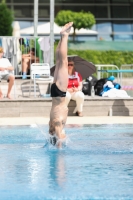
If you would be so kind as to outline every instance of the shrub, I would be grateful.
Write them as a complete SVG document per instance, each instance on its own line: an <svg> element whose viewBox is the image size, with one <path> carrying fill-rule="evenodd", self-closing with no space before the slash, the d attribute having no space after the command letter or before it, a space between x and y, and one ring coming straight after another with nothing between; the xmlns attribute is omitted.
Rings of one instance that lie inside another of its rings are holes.
<svg viewBox="0 0 133 200"><path fill-rule="evenodd" d="M9 9L8 8L4 2L3 0L1 4L0 2L0 35L3 36L12 36L12 32L13 30L12 26L13 18L13 14L11 10Z"/></svg>

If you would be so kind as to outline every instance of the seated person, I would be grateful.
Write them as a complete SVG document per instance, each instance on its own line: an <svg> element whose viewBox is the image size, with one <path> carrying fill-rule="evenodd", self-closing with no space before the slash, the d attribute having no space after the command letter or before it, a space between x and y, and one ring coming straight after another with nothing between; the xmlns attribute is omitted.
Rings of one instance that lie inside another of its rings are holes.
<svg viewBox="0 0 133 200"><path fill-rule="evenodd" d="M23 74L22 79L27 79L27 75L28 71L30 68L31 63L38 63L39 62L39 58L35 56L35 49L34 48L30 49L30 50L27 54L23 54L22 57L22 72Z"/></svg>
<svg viewBox="0 0 133 200"><path fill-rule="evenodd" d="M2 47L0 47L0 81L3 79L9 81L7 94L7 98L11 99L11 90L14 83L14 80L15 78L12 72L13 72L14 69L11 64L7 58L3 58L3 56L4 52ZM4 98L3 97L3 94L0 88L0 99Z"/></svg>
<svg viewBox="0 0 133 200"><path fill-rule="evenodd" d="M83 116L82 111L83 111L84 95L82 91L82 79L81 75L77 72L75 70L74 63L69 57L68 59L68 78L69 78L67 91L66 96L66 104L68 105L70 101L70 99L75 100L76 102L77 107L75 108L74 113L76 113L76 115L81 117Z"/></svg>

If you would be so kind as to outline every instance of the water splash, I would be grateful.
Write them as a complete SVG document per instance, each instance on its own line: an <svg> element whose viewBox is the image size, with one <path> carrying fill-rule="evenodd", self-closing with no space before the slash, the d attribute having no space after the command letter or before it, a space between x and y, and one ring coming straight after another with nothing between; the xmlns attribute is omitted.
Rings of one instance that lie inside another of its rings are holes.
<svg viewBox="0 0 133 200"><path fill-rule="evenodd" d="M44 144L43 148L45 148L45 150L52 151L65 150L71 147L72 146L72 142L69 137L66 137L66 139L61 139L57 141L56 145L52 145L49 141Z"/></svg>
<svg viewBox="0 0 133 200"><path fill-rule="evenodd" d="M36 122L36 126L39 130L44 136L45 137L45 141L43 142L45 142L43 147L50 150L60 149L64 149L65 148L66 149L67 147L71 147L69 146L73 143L72 142L68 136L64 139L62 139L58 140L56 145L54 147L49 141L49 134L44 131L40 126L40 124L39 126ZM59 148L58 146L60 142L61 144L61 145Z"/></svg>
<svg viewBox="0 0 133 200"><path fill-rule="evenodd" d="M30 124L31 129L32 128L36 128L37 126L37 124Z"/></svg>
<svg viewBox="0 0 133 200"><path fill-rule="evenodd" d="M44 147L45 146L49 143L49 139L47 134L48 133L44 132L44 130L40 127L41 126L36 123L36 127L40 130L39 131L44 135L45 141Z"/></svg>

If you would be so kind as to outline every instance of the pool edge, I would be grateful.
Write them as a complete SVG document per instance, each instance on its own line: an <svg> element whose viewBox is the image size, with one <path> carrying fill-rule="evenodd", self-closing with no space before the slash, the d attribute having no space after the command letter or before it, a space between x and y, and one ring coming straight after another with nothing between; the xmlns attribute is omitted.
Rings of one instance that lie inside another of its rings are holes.
<svg viewBox="0 0 133 200"><path fill-rule="evenodd" d="M115 117L103 116L96 116L94 117L68 117L67 120L67 124L133 124L133 117L117 116L119 117L113 116ZM16 117L12 118L0 118L0 125L24 125L39 124L48 124L49 120L49 117L17 117L19 118Z"/></svg>

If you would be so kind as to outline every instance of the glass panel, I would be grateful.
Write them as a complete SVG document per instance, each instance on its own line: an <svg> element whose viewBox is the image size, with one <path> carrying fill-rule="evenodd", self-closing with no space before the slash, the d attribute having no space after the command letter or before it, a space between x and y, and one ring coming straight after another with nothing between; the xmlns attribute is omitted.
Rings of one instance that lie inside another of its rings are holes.
<svg viewBox="0 0 133 200"><path fill-rule="evenodd" d="M96 16L94 17L101 18L108 18L108 10L107 6L96 6Z"/></svg>
<svg viewBox="0 0 133 200"><path fill-rule="evenodd" d="M14 6L14 9L15 17L21 18L28 17L33 17L33 15L34 11L33 6Z"/></svg>
<svg viewBox="0 0 133 200"><path fill-rule="evenodd" d="M112 3L129 3L129 0L111 0Z"/></svg>
<svg viewBox="0 0 133 200"><path fill-rule="evenodd" d="M115 18L130 18L129 6L112 6L112 17Z"/></svg>
<svg viewBox="0 0 133 200"><path fill-rule="evenodd" d="M62 10L62 6L58 6L60 5L56 6L55 7L55 17L59 11Z"/></svg>
<svg viewBox="0 0 133 200"><path fill-rule="evenodd" d="M29 27L33 26L33 23L30 21L19 21L20 29L28 28Z"/></svg>
<svg viewBox="0 0 133 200"><path fill-rule="evenodd" d="M79 4L79 3L83 4L84 3L95 3L95 0L88 0L90 1L86 0L82 0L84 1L78 0L76 0L76 1L76 4L74 0L62 0L62 3L70 3L68 2L72 3L75 3L76 5L77 2Z"/></svg>
<svg viewBox="0 0 133 200"><path fill-rule="evenodd" d="M10 9L11 9L11 6L9 5L6 6Z"/></svg>
<svg viewBox="0 0 133 200"><path fill-rule="evenodd" d="M96 15L96 11L95 6L82 6L82 9L80 6L80 11L83 10L86 12L89 12L87 11L91 12L95 17Z"/></svg>
<svg viewBox="0 0 133 200"><path fill-rule="evenodd" d="M34 5L34 0L23 0L19 1L17 0L13 0L14 3L33 3Z"/></svg>
<svg viewBox="0 0 133 200"><path fill-rule="evenodd" d="M133 17L133 5L131 8L131 17Z"/></svg>
<svg viewBox="0 0 133 200"><path fill-rule="evenodd" d="M112 31L111 22L99 22L96 24L98 35L98 40L102 40L111 41L112 39L111 35Z"/></svg>
<svg viewBox="0 0 133 200"><path fill-rule="evenodd" d="M113 25L113 31L116 32L132 32L131 24L128 22L127 23L121 22L114 22Z"/></svg>
<svg viewBox="0 0 133 200"><path fill-rule="evenodd" d="M57 3L61 3L61 4L66 3L70 3L74 4L72 3L76 4L79 3L77 4L91 3L95 3L95 0L88 0L90 1L86 0L82 0L84 1L78 0L76 0L76 3L75 0L55 0L55 4ZM40 0L40 2L44 2L44 0ZM46 2L47 2L47 1L46 0Z"/></svg>
<svg viewBox="0 0 133 200"><path fill-rule="evenodd" d="M112 36L110 35L98 34L98 40L103 41L112 41Z"/></svg>
<svg viewBox="0 0 133 200"><path fill-rule="evenodd" d="M111 24L110 22L101 22L97 23L96 27L97 25L97 29L98 33L104 33L111 34L112 33L112 29Z"/></svg>
<svg viewBox="0 0 133 200"><path fill-rule="evenodd" d="M95 3L108 3L108 0L95 0Z"/></svg>
<svg viewBox="0 0 133 200"><path fill-rule="evenodd" d="M49 17L49 6L39 6L39 10L38 14L39 18Z"/></svg>
<svg viewBox="0 0 133 200"><path fill-rule="evenodd" d="M114 40L123 41L131 41L132 40L132 36L127 34L128 35L124 34L126 35L120 34L122 35L114 35Z"/></svg>
<svg viewBox="0 0 133 200"><path fill-rule="evenodd" d="M96 15L96 13L95 6L81 6L83 7L79 6L72 6L68 7L68 5L63 5L60 7L64 10L69 10L77 12L83 11L82 10L86 12L90 11L92 14Z"/></svg>
<svg viewBox="0 0 133 200"><path fill-rule="evenodd" d="M79 41L85 41L83 42L88 41L96 41L97 40L97 36L76 36L75 40L76 38L76 42Z"/></svg>
<svg viewBox="0 0 133 200"><path fill-rule="evenodd" d="M96 31L96 24L94 24L91 29L92 30Z"/></svg>
<svg viewBox="0 0 133 200"><path fill-rule="evenodd" d="M50 0L40 0L37 2L42 3L50 3ZM56 2L61 2L61 0L56 0Z"/></svg>
<svg viewBox="0 0 133 200"><path fill-rule="evenodd" d="M111 23L109 22L100 22L96 24L97 29L98 33L98 40L102 40L111 41L112 39L111 35L112 31Z"/></svg>

